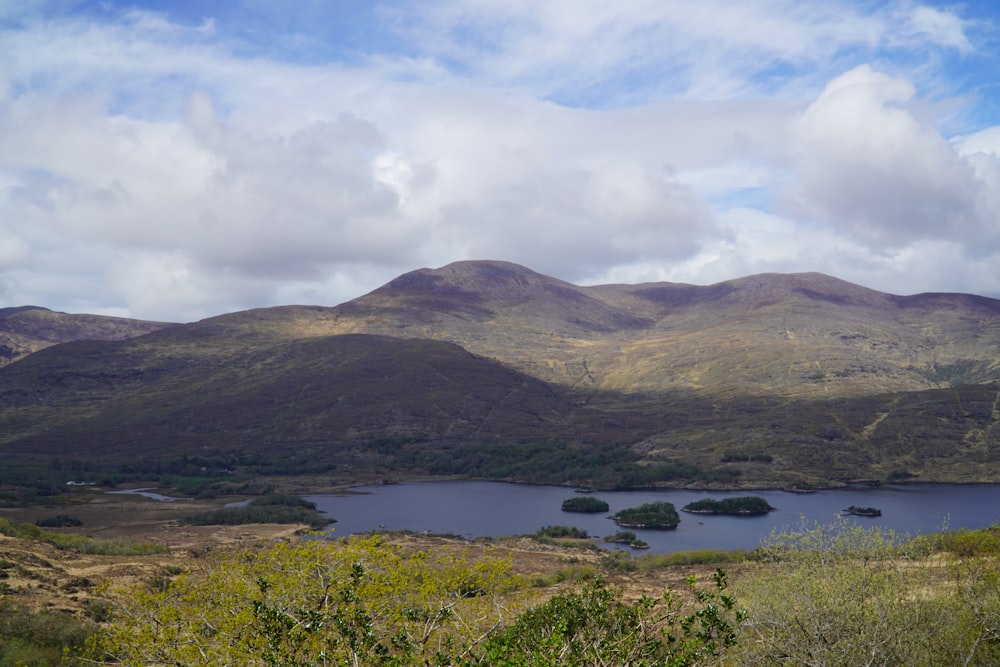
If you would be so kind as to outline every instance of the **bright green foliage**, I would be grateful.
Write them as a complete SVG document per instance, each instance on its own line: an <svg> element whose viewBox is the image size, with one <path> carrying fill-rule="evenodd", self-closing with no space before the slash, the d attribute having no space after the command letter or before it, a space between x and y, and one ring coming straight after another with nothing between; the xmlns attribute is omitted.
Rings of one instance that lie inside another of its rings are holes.
<svg viewBox="0 0 1000 667"><path fill-rule="evenodd" d="M369 536L334 542L311 540L296 544L284 543L214 559L203 570L181 575L164 587L137 586L106 592L113 603L111 619L90 642L86 657L97 664L276 667L362 666L369 667L437 666L482 667L497 665L577 666L598 665L685 667L731 646L743 616L726 590L725 574L717 572L713 590L692 587L691 595L625 601L621 593L592 578L578 593L574 588L532 608L529 593L511 573L511 562L487 557L476 561L447 551L409 553Z"/></svg>
<svg viewBox="0 0 1000 667"><path fill-rule="evenodd" d="M17 538L44 541L60 549L82 553L104 555L145 555L164 552L165 548L159 545L151 543L116 540L104 540L74 533L68 533L45 531L37 524L25 522L16 524L8 518L0 518L0 533Z"/></svg>
<svg viewBox="0 0 1000 667"><path fill-rule="evenodd" d="M597 579L580 591L562 594L522 614L512 626L488 638L478 661L469 664L497 667L619 666L682 667L696 664L703 658L716 655L735 642L737 627L744 617L732 597L725 593L726 580L724 572L716 571L715 590L693 589L698 608L686 613L679 597L669 593L658 599L644 597L630 603Z"/></svg>
<svg viewBox="0 0 1000 667"><path fill-rule="evenodd" d="M953 553L962 558L979 557L1000 557L1000 526L993 526L984 529L976 530L960 530L935 536L934 545L939 549Z"/></svg>
<svg viewBox="0 0 1000 667"><path fill-rule="evenodd" d="M488 558L474 562L447 552L409 554L371 537L334 542L311 540L296 544L281 543L260 551L252 550L210 563L203 572L180 576L164 590L133 589L110 592L115 604L112 622L91 645L90 655L101 664L152 664L276 666L450 664L451 657L463 655L508 616L507 606L517 604L509 561Z"/></svg>
<svg viewBox="0 0 1000 667"><path fill-rule="evenodd" d="M619 526L628 527L663 529L671 529L676 528L680 520L674 505L668 502L655 502L646 504L633 508L623 509L613 515L613 519Z"/></svg>

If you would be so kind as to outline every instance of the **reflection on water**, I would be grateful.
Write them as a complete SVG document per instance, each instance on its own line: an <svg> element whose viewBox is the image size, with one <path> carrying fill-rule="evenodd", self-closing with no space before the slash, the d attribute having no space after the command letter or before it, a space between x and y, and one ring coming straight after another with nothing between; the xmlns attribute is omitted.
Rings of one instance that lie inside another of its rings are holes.
<svg viewBox="0 0 1000 667"><path fill-rule="evenodd" d="M471 537L530 534L547 525L568 525L578 527L598 538L612 534L619 529L607 516L619 510L650 502L669 501L679 509L698 499L754 495L764 497L776 510L764 516L748 517L694 515L681 512L681 524L673 531L633 530L657 553L703 549L728 549L755 548L774 531L799 528L803 521L828 523L850 505L881 508L882 517L849 517L850 521L889 528L910 536L948 529L985 527L1000 521L1000 485L898 485L829 490L806 494L773 491L712 492L681 490L594 492L590 494L609 502L610 510L607 514L592 515L561 512L562 501L575 495L572 488L472 481L411 483L358 488L353 494L308 496L322 511L338 522L330 529L339 536L382 529L440 533Z"/></svg>

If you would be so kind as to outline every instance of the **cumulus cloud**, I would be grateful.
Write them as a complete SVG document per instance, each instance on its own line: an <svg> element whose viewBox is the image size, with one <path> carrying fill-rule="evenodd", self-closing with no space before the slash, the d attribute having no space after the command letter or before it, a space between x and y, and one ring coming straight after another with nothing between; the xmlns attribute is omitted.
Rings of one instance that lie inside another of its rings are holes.
<svg viewBox="0 0 1000 667"><path fill-rule="evenodd" d="M815 219L826 221L869 243L897 247L927 236L938 238L966 237L979 222L975 209L976 191L981 185L969 163L961 158L938 132L924 124L905 107L916 91L909 81L877 72L864 64L834 79L797 120L792 135L797 181L793 195L797 209Z"/></svg>
<svg viewBox="0 0 1000 667"><path fill-rule="evenodd" d="M974 24L947 7L898 2L690 1L546 2L438 0L415 10L405 2L351 10L352 34L341 33L344 15L327 15L320 2L302 16L256 12L253 5L193 13L82 8L62 14L46 2L24 3L0 29L0 284L7 301L183 321L227 310L289 302L340 303L413 268L481 257L515 261L567 280L583 282L662 279L706 283L761 271L820 270L875 286L912 286L911 273L973 291L997 285L990 266L1000 234L1000 143L993 129L948 120L966 134L948 138L920 104L930 92L946 102L959 98L940 66L953 54L975 60ZM935 256L963 262L963 270L919 271L919 263ZM348 59L330 44L342 37L357 49Z"/></svg>

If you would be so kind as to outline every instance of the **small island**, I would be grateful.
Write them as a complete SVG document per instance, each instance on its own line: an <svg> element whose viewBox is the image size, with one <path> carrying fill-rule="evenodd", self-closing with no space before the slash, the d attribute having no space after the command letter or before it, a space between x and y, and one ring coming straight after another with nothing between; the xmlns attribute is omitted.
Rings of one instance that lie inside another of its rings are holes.
<svg viewBox="0 0 1000 667"><path fill-rule="evenodd" d="M853 505L842 511L843 514L848 515L871 517L878 517L882 515L882 513L880 509L873 507L861 507Z"/></svg>
<svg viewBox="0 0 1000 667"><path fill-rule="evenodd" d="M762 515L774 510L764 498L753 496L745 496L717 500L708 498L690 503L681 509L686 512L700 514L723 515L752 516Z"/></svg>
<svg viewBox="0 0 1000 667"><path fill-rule="evenodd" d="M575 527L560 525L554 525L552 526L544 526L535 533L535 537L544 538L567 539L588 539L589 536L586 530Z"/></svg>
<svg viewBox="0 0 1000 667"><path fill-rule="evenodd" d="M640 528L666 530L675 529L681 520L673 504L666 502L655 502L641 505L637 507L620 510L611 517L617 525L629 528Z"/></svg>
<svg viewBox="0 0 1000 667"><path fill-rule="evenodd" d="M649 544L640 539L631 531L619 531L612 535L608 536L604 538L604 542L624 544L634 549L649 549Z"/></svg>
<svg viewBox="0 0 1000 667"><path fill-rule="evenodd" d="M562 511L570 512L591 513L596 513L607 512L609 509L609 503L593 496L583 496L568 499L563 502L561 507Z"/></svg>

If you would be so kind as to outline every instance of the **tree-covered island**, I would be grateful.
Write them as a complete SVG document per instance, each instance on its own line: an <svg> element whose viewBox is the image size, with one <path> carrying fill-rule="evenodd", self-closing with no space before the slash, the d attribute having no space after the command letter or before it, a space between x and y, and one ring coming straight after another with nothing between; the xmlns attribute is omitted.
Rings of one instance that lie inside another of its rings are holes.
<svg viewBox="0 0 1000 667"><path fill-rule="evenodd" d="M611 517L618 526L629 528L641 528L667 530L676 528L681 520L673 504L666 502L655 502L641 505L637 507L620 510Z"/></svg>
<svg viewBox="0 0 1000 667"><path fill-rule="evenodd" d="M843 514L858 516L877 517L881 516L882 513L880 509L873 507L862 507L853 505L844 510L843 509Z"/></svg>
<svg viewBox="0 0 1000 667"><path fill-rule="evenodd" d="M604 538L604 542L623 544L635 549L646 549L650 547L645 541L638 538L634 532L630 531L619 531Z"/></svg>
<svg viewBox="0 0 1000 667"><path fill-rule="evenodd" d="M567 512L596 513L607 512L609 509L609 504L605 501L592 496L580 496L565 500L562 504L561 509Z"/></svg>
<svg viewBox="0 0 1000 667"><path fill-rule="evenodd" d="M681 509L686 512L701 514L715 514L749 516L766 514L774 509L764 498L753 496L745 496L741 497L735 497L718 500L708 498L690 503Z"/></svg>

